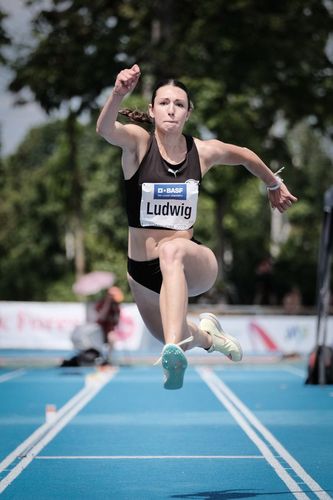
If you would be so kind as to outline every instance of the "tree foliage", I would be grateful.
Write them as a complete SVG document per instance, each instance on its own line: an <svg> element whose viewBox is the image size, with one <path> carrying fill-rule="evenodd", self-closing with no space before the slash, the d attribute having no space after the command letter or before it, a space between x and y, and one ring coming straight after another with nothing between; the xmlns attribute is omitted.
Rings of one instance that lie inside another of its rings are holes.
<svg viewBox="0 0 333 500"><path fill-rule="evenodd" d="M4 22L8 16L7 15L1 8L0 11L0 64L4 64L3 65L7 63L7 57L4 55L3 48L8 46L11 42L11 40L7 32L4 27Z"/></svg>
<svg viewBox="0 0 333 500"><path fill-rule="evenodd" d="M3 202L0 206L0 252L3 257L0 261L0 271L2 278L0 284L0 298L10 300L41 300L65 298L75 299L70 289L75 279L71 227L69 222L67 208L71 194L71 181L67 161L68 154L65 136L65 122L57 121L31 130L15 154L4 161L3 170L3 182L0 191ZM112 270L116 274L123 289L127 290L124 253L126 248L127 231L124 208L120 198L122 174L119 164L119 153L99 139L90 125L79 129L79 158L82 174L82 182L84 186L83 215L89 269L97 269Z"/></svg>
<svg viewBox="0 0 333 500"><path fill-rule="evenodd" d="M145 106L152 82L160 77L173 76L183 80L192 90L195 109L187 131L203 138L212 136L254 149L274 170L282 164L289 165L283 177L300 198L299 204L289 212L291 232L276 262L276 283L282 296L295 269L308 302L313 301L317 241L320 224L322 195L332 181L332 161L325 155L317 133L312 130L308 123L327 135L331 134L332 110L332 63L328 47L333 15L328 3L314 0L291 1L223 0L153 0L95 0L52 0L47 8L42 8L33 20L34 43L19 55L12 65L15 75L9 89L20 95L27 88L48 113L65 110L66 123L54 122L49 127L34 130L5 163L1 190L5 201L0 208L0 216L5 222L0 231L0 247L4 252L0 267L7 277L1 291L3 297L50 298L67 295L61 285L67 286L74 279L72 262L65 258L74 232L86 254L81 270L119 267L119 276L125 276L126 222L124 213L119 151L95 136L94 125L100 95L112 85L118 70L137 62L142 68L142 78L135 93L125 104ZM204 180L196 235L215 249L221 264L223 283L219 283L219 291L227 288L230 301L251 302L255 265L270 248L270 211L265 194L259 183L239 167L214 168ZM92 124L81 126L77 120L85 112ZM8 228L17 229L15 236L9 236ZM15 283L10 282L11 271L16 276ZM28 4L39 5L38 0L29 0Z"/></svg>

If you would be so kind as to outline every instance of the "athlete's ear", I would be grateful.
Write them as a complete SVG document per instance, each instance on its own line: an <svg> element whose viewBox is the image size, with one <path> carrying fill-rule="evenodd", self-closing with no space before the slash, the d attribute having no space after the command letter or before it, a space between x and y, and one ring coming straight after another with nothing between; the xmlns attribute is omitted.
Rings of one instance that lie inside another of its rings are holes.
<svg viewBox="0 0 333 500"><path fill-rule="evenodd" d="M186 121L188 121L188 119L189 119L191 115L193 110L194 110L194 105L192 101L191 100L189 104L190 104L188 111L187 118L186 116Z"/></svg>
<svg viewBox="0 0 333 500"><path fill-rule="evenodd" d="M191 107L188 111L186 118L186 121L188 121L191 115L192 111Z"/></svg>
<svg viewBox="0 0 333 500"><path fill-rule="evenodd" d="M149 116L153 119L154 119L153 107L152 104L149 104L148 111Z"/></svg>

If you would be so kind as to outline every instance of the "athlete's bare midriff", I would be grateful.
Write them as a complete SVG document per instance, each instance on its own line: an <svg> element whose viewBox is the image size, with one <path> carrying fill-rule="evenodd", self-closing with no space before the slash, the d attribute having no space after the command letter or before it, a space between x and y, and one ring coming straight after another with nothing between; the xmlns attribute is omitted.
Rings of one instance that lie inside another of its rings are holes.
<svg viewBox="0 0 333 500"><path fill-rule="evenodd" d="M190 240L194 234L192 229L182 231L158 229L139 228L129 227L129 235L128 254L131 259L139 261L145 261L154 259L159 256L159 247L161 243L178 237L185 238Z"/></svg>

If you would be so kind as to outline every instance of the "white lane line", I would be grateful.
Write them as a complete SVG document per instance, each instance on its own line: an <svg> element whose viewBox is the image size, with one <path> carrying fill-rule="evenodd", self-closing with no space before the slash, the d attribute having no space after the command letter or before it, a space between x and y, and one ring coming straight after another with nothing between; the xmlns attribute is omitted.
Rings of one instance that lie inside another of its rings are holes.
<svg viewBox="0 0 333 500"><path fill-rule="evenodd" d="M320 500L332 500L332 497L325 492L322 488L301 466L273 435L226 385L226 384L209 369L202 368L197 371L217 396L220 401L224 400L223 404L228 403L228 408L232 408L234 419L236 415L244 417L246 424L250 423L261 435L267 442L277 453L292 469L297 475L310 489ZM283 479L287 486L292 485L293 488L297 487L296 491L301 490L298 485L289 475L284 467L278 462L279 466L276 470L278 474L283 471ZM268 447L256 433L250 427L256 439L254 442L259 447L256 440L264 445L275 460ZM294 494L297 498L309 498L303 493L295 493L291 490ZM300 494L305 496L296 496Z"/></svg>
<svg viewBox="0 0 333 500"><path fill-rule="evenodd" d="M90 400L94 398L101 389L113 378L118 369L113 369L106 372L101 372L97 377L88 379L88 384L58 411L53 421L45 424L40 427L27 439L23 442L9 455L0 463L0 473L4 470L17 459L21 459L18 463L0 482L0 495L12 482L30 463L34 458L69 422Z"/></svg>
<svg viewBox="0 0 333 500"><path fill-rule="evenodd" d="M282 369L287 372L298 376L302 378L305 378L306 376L305 370L302 370L302 369L290 366L286 366L282 367Z"/></svg>
<svg viewBox="0 0 333 500"><path fill-rule="evenodd" d="M264 457L260 455L192 455L132 455L129 456L125 455L117 455L81 456L43 456L35 456L34 459L39 460L151 460L160 459L158 460L167 459L179 459L183 460L190 459L196 460L209 459L238 459L242 460L245 459L264 459Z"/></svg>
<svg viewBox="0 0 333 500"><path fill-rule="evenodd" d="M19 369L12 371L2 375L0 375L0 383L5 382L12 379L23 375L27 371L24 369Z"/></svg>
<svg viewBox="0 0 333 500"><path fill-rule="evenodd" d="M15 449L3 460L0 463L0 473L4 471L9 465L19 457L23 455L36 442L54 425L54 421L52 422L44 424L38 428L24 441ZM60 409L56 414L56 420L62 418L64 414L84 396L87 391L87 387L81 390Z"/></svg>
<svg viewBox="0 0 333 500"><path fill-rule="evenodd" d="M218 383L226 395L232 402L243 414L257 430L271 445L276 451L304 482L318 497L324 500L332 499L320 486L302 467L297 461L283 446L274 436L242 402L226 385L222 380L217 377Z"/></svg>
<svg viewBox="0 0 333 500"><path fill-rule="evenodd" d="M274 456L267 445L255 432L244 417L224 394L219 386L218 382L220 379L208 369L202 368L197 369L197 370L202 378L217 398L225 407L244 431L257 447L263 455L268 463L272 466L276 473L298 500L309 500L309 497L302 491L300 487L285 470Z"/></svg>

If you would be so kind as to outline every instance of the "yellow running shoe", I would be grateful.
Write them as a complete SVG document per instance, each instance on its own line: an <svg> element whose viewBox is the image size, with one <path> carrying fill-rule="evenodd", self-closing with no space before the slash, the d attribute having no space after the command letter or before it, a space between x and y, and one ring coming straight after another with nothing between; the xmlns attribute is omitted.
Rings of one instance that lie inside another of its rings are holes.
<svg viewBox="0 0 333 500"><path fill-rule="evenodd" d="M210 313L204 313L199 316L200 320L200 329L210 334L212 338L212 345L207 351L208 353L216 351L220 352L224 354L231 360L236 362L241 361L243 356L243 352L240 344L237 339L225 333L222 328L216 316Z"/></svg>

